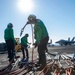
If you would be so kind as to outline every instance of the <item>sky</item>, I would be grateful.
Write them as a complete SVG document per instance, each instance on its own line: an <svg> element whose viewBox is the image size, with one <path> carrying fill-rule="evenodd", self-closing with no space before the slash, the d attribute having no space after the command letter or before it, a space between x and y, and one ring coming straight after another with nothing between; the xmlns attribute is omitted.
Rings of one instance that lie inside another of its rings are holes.
<svg viewBox="0 0 75 75"><path fill-rule="evenodd" d="M8 23L12 23L13 24L14 36L16 38L21 38L20 35L21 29L25 24L27 21L28 16L31 14L37 15L35 16L40 19L44 22L44 23L48 31L50 39L52 39L53 44L54 43L59 40L62 39L63 39L67 40L69 36L71 40L74 36L75 38L75 0L24 0L24 3L23 1L22 3L23 0L0 0L0 43L2 42L6 42L4 40L4 31L7 26ZM29 26L28 24L25 28L23 33L22 36L26 34L24 33L28 33L29 35L29 39L28 37L29 42L32 42L32 32L30 24Z"/></svg>

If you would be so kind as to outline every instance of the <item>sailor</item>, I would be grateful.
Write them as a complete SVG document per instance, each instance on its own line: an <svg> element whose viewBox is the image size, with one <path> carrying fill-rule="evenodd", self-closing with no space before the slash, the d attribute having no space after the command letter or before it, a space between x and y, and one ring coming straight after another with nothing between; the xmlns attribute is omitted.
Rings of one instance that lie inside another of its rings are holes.
<svg viewBox="0 0 75 75"><path fill-rule="evenodd" d="M6 26L8 27L4 30L4 38L7 46L8 54L9 62L11 62L14 58L14 48L16 44L16 41L14 37L13 25L14 24L10 23Z"/></svg>
<svg viewBox="0 0 75 75"><path fill-rule="evenodd" d="M49 38L48 32L46 27L44 23L42 23L44 22L39 19L37 19L35 15L32 14L28 16L28 20L26 24L28 25L29 24L33 24L34 26L34 33L35 43L33 45L36 47L38 47L38 49L39 61L37 62L37 66L38 64L41 65L39 69L40 70L42 70L46 65L46 58L45 51L47 51L47 45Z"/></svg>
<svg viewBox="0 0 75 75"><path fill-rule="evenodd" d="M23 59L27 58L25 59L28 60L29 59L29 55L27 47L28 47L28 39L29 35L27 34L25 34L21 39L21 48L23 56ZM26 56L25 54L26 52ZM25 52L24 53L24 51L25 51Z"/></svg>

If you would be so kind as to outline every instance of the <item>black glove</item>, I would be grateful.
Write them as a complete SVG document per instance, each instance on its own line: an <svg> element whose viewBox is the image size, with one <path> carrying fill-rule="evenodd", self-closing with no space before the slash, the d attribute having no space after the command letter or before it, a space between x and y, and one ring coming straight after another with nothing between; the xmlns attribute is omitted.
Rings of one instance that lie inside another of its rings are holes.
<svg viewBox="0 0 75 75"><path fill-rule="evenodd" d="M18 45L16 42L15 45Z"/></svg>
<svg viewBox="0 0 75 75"><path fill-rule="evenodd" d="M45 49L46 52L48 52L47 46Z"/></svg>
<svg viewBox="0 0 75 75"><path fill-rule="evenodd" d="M37 43L33 43L33 44L35 47L35 48L39 45Z"/></svg>
<svg viewBox="0 0 75 75"><path fill-rule="evenodd" d="M26 25L31 23L29 22L29 20L26 24Z"/></svg>

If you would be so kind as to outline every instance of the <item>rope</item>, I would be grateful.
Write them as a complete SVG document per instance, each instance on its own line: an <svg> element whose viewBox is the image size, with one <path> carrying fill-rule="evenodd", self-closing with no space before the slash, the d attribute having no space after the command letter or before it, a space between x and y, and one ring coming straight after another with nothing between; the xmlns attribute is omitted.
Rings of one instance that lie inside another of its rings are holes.
<svg viewBox="0 0 75 75"><path fill-rule="evenodd" d="M32 35L32 46L34 42L34 33L33 35L34 31L33 33L33 27L31 23ZM33 63L33 58L34 48L32 48L32 61Z"/></svg>
<svg viewBox="0 0 75 75"><path fill-rule="evenodd" d="M46 68L50 66L51 67L54 63L56 61L52 61L52 62L47 64L41 71L41 72L38 73L38 75L42 75L40 74L43 73L43 72ZM47 75L45 74L49 71L49 67L45 72L44 74Z"/></svg>
<svg viewBox="0 0 75 75"><path fill-rule="evenodd" d="M0 72L4 71L5 70L9 67L10 67L11 63L12 65L13 60L12 58L12 60L8 65L1 69L0 68Z"/></svg>

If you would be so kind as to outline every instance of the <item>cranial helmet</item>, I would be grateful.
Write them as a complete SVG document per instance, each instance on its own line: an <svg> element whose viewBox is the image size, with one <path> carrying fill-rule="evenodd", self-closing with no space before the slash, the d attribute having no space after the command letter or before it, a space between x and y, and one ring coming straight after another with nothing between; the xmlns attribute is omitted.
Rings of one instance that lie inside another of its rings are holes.
<svg viewBox="0 0 75 75"><path fill-rule="evenodd" d="M7 26L8 28L12 28L13 26L12 22L11 24L10 22Z"/></svg>
<svg viewBox="0 0 75 75"><path fill-rule="evenodd" d="M30 35L26 34L24 35L27 37Z"/></svg>
<svg viewBox="0 0 75 75"><path fill-rule="evenodd" d="M31 21L37 18L36 17L36 16L32 14L33 15L29 15L28 20Z"/></svg>

